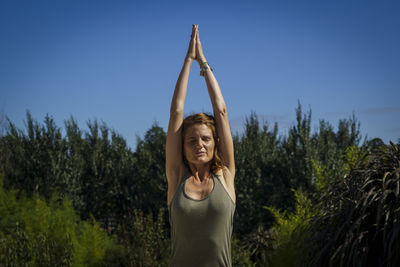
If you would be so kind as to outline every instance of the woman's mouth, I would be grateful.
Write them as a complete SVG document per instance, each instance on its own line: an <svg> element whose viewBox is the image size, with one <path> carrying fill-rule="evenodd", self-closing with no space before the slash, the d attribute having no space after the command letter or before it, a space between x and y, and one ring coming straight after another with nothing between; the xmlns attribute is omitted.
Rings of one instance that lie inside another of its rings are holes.
<svg viewBox="0 0 400 267"><path fill-rule="evenodd" d="M206 154L206 151L205 150L201 150L194 153L198 156L201 156Z"/></svg>

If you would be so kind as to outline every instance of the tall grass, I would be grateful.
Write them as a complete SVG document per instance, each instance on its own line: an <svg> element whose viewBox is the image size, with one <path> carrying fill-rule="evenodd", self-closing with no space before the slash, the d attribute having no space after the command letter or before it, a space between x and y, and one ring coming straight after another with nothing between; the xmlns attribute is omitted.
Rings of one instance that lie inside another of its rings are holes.
<svg viewBox="0 0 400 267"><path fill-rule="evenodd" d="M318 213L312 220L307 230L310 234L306 241L302 251L309 251L312 256L307 259L309 264L316 266L400 266L400 260L400 145L391 144L383 146L371 155L360 149L348 149L347 154L347 167L348 174L341 179L334 180L321 195L316 206Z"/></svg>

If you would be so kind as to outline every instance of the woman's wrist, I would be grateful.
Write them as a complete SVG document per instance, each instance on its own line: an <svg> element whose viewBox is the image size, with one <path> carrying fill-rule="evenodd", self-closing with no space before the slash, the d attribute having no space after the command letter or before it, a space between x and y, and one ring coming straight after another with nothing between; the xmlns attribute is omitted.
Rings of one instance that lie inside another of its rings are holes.
<svg viewBox="0 0 400 267"><path fill-rule="evenodd" d="M193 63L194 59L188 56L186 56L184 61L188 63Z"/></svg>
<svg viewBox="0 0 400 267"><path fill-rule="evenodd" d="M208 62L207 61L205 57L203 57L197 60L200 66L201 67L204 62Z"/></svg>
<svg viewBox="0 0 400 267"><path fill-rule="evenodd" d="M206 60L204 58L204 60L200 65L200 74L201 76L205 76L205 75L209 69L212 73L213 70Z"/></svg>

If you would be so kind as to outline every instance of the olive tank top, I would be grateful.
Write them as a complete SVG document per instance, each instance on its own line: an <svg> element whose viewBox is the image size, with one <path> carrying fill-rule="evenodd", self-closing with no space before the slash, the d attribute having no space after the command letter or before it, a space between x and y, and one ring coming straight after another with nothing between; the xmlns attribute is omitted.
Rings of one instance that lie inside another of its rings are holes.
<svg viewBox="0 0 400 267"><path fill-rule="evenodd" d="M185 186L187 179L192 175L186 171L168 207L171 230L171 255L170 266L175 267L217 267L221 266L228 267L232 266L231 253L231 239L233 227L233 218L235 210L235 204L216 174L212 174L213 184L213 189L206 197L200 200L196 200L192 198L185 193Z"/></svg>

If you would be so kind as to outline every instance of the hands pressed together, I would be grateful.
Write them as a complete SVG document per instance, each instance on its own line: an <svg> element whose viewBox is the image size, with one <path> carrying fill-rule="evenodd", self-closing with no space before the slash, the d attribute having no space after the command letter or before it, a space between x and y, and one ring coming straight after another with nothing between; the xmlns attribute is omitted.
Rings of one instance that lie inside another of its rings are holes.
<svg viewBox="0 0 400 267"><path fill-rule="evenodd" d="M192 60L196 60L200 65L205 62L206 62L206 59L203 52L201 43L199 37L198 25L194 24L193 23L191 38L186 58Z"/></svg>

